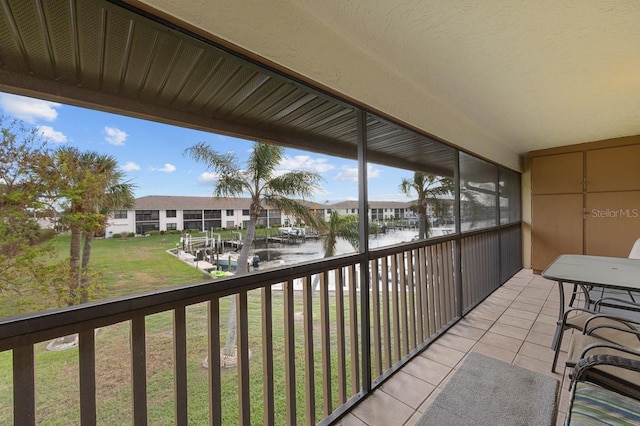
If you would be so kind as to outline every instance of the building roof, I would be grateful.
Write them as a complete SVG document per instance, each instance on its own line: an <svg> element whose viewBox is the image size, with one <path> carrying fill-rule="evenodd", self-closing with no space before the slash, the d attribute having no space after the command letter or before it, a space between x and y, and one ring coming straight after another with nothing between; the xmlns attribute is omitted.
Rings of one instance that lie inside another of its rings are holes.
<svg viewBox="0 0 640 426"><path fill-rule="evenodd" d="M135 199L135 210L188 210L193 209L197 210L202 209L248 209L250 206L250 199L245 197L224 197L202 196L174 196L152 195ZM358 201L348 200L332 204L325 204L308 201L299 201L309 208L316 209L358 209ZM409 208L414 202L380 201L369 201L369 208Z"/></svg>
<svg viewBox="0 0 640 426"><path fill-rule="evenodd" d="M216 209L248 209L250 206L250 198L223 197L201 196L173 196L152 195L135 199L135 210L184 210L193 209L197 210Z"/></svg>

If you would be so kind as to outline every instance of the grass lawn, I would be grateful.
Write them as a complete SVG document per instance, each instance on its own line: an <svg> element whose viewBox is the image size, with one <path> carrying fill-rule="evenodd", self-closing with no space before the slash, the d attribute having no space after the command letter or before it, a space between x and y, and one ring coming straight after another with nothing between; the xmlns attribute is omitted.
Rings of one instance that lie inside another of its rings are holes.
<svg viewBox="0 0 640 426"><path fill-rule="evenodd" d="M166 250L175 246L179 236L168 235L139 238L95 240L92 253L92 264L102 269L107 298L202 281L207 277L201 272L167 254ZM100 424L116 424L129 423L131 418L131 401L129 331L129 323L125 322L100 329L96 337L96 363L98 420ZM61 352L46 351L46 341L35 346L38 424L47 425L79 424L78 365L78 352L76 348ZM147 366L147 380L149 423L155 425L174 424L174 397L172 312L165 312L146 317ZM190 424L206 424L208 420L208 374L202 363L207 353L207 305L203 303L187 308L188 403ZM248 301L251 359L251 424L262 424L262 325L261 290L249 292ZM285 423L284 309L282 291L273 290L273 307L274 384L276 411L276 424ZM297 408L299 423L305 423L305 402L304 338L301 315L297 315L295 324ZM11 352L0 353L0 424L13 424L12 412ZM223 370L222 379L223 395L222 407L224 424L237 424L237 371L233 368ZM324 370L320 360L319 298L315 297L313 303L314 331L315 387L317 394L316 420L322 418L321 392ZM333 407L338 406L335 332L331 332ZM230 297L221 300L221 341L224 342ZM64 236L56 239L55 244L60 256L65 256L69 246L69 238ZM295 312L302 312L302 296L295 293ZM330 323L335 325L335 298L331 297ZM347 347L347 370L349 370L349 348ZM345 319L348 327L348 311Z"/></svg>

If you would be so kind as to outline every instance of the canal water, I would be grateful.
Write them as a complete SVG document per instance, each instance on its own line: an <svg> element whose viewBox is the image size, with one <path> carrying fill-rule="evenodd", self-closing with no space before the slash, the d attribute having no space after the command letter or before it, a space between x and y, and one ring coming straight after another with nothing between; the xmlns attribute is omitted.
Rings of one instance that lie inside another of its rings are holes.
<svg viewBox="0 0 640 426"><path fill-rule="evenodd" d="M262 243L253 250L251 255L257 255L260 259L259 265L258 269L263 269L280 266L291 265L299 263L324 258L323 240L313 239L302 242L292 243L275 243L277 242ZM410 241L417 235L417 230L412 229L410 230L391 230L384 234L372 235L369 239L369 247L373 249L377 248ZM354 248L347 242L342 239L338 239L336 246L336 255L346 254L355 252Z"/></svg>

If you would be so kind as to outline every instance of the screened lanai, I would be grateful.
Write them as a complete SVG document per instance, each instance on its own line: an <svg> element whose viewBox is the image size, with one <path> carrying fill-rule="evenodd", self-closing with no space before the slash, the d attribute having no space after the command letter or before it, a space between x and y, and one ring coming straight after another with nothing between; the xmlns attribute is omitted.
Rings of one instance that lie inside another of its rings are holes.
<svg viewBox="0 0 640 426"><path fill-rule="evenodd" d="M335 423L522 268L520 174L368 107L355 100L302 80L218 43L192 28L182 27L122 2L75 0L66 2L6 0L0 15L0 90L133 117L356 160L359 173L360 250L356 253L222 280L195 284L0 320L0 351L12 351L12 419L18 424L34 424L44 415L39 401L35 348L46 340L76 332L80 335L77 365L78 420L89 425L102 419L101 399L96 396L99 338L96 330L123 326L131 336L121 365L130 371L130 408L124 412L136 425L153 421L154 396L149 392L147 358L155 355L149 344L147 322L157 314L171 317L171 368L175 384L171 394L174 422L185 425L194 411L192 401L203 397L190 389L192 360L188 354L188 322L196 317L207 330L201 344L212 368L206 370L206 394L202 417L212 423ZM367 237L368 209L367 164L377 164L454 179L452 234L375 249L369 248ZM219 367L222 324L230 298L237 300L238 364L232 372ZM317 295L312 290L311 283L320 282ZM228 406L224 401L232 399L237 405Z"/></svg>

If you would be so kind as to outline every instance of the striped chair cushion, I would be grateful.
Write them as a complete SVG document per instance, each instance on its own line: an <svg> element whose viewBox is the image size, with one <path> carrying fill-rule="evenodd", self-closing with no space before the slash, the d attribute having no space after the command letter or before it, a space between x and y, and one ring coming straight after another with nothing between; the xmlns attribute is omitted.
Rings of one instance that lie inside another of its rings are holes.
<svg viewBox="0 0 640 426"><path fill-rule="evenodd" d="M567 418L566 425L578 425L582 426L603 425L640 425L640 401L628 397L603 388L597 385L587 382L577 382L574 391L574 395L569 414Z"/></svg>

